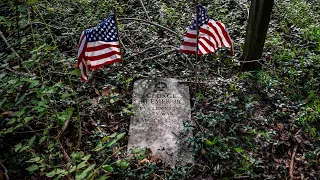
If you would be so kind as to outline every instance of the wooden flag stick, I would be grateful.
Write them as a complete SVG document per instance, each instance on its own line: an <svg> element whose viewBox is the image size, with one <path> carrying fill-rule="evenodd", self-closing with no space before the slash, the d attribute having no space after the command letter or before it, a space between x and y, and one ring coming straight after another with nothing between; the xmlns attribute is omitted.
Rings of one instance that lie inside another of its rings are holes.
<svg viewBox="0 0 320 180"><path fill-rule="evenodd" d="M196 16L196 33L197 31L196 38L196 60L195 69L196 85L198 82L198 47L199 49L198 44L199 34L199 30L198 13L199 13L198 10L199 10L198 7L198 0L195 0Z"/></svg>
<svg viewBox="0 0 320 180"><path fill-rule="evenodd" d="M119 44L120 48L120 52L122 65L123 77L123 81L125 82L123 82L126 89L127 90L126 80L126 76L124 66L124 60L123 56L122 51L120 40L120 36L119 32L118 23L116 11L116 9L114 6L114 13L116 24L116 28L118 39Z"/></svg>

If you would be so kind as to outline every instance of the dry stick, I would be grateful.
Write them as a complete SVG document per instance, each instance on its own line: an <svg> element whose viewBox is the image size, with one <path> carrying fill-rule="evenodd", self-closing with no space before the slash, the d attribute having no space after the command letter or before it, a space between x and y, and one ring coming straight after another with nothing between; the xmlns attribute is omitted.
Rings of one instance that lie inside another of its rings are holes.
<svg viewBox="0 0 320 180"><path fill-rule="evenodd" d="M114 153L107 157L105 161L96 169L94 171L94 175L93 175L91 180L93 180L94 179L96 175L98 170L100 170L107 162L110 158L116 154L122 149L125 147L121 147L114 152Z"/></svg>
<svg viewBox="0 0 320 180"><path fill-rule="evenodd" d="M0 167L2 168L3 172L4 175L6 180L9 180L9 177L7 173L8 172L6 168L1 162L0 160Z"/></svg>
<svg viewBox="0 0 320 180"><path fill-rule="evenodd" d="M160 47L158 46L153 46L155 47L151 47L144 50L140 52L138 52L124 59L127 59L125 60L132 58L136 56L144 53L153 49L158 48Z"/></svg>
<svg viewBox="0 0 320 180"><path fill-rule="evenodd" d="M151 20L147 12L142 0L140 0L140 2L147 17L150 22Z"/></svg>
<svg viewBox="0 0 320 180"><path fill-rule="evenodd" d="M153 59L158 58L171 53L176 51L179 49L173 49L171 50L166 52L152 57L146 58L142 60L141 60L140 64L141 64L145 61Z"/></svg>
<svg viewBox="0 0 320 180"><path fill-rule="evenodd" d="M69 125L72 114L70 115L69 115L67 119L64 123L63 127L62 127L60 132L59 133L56 138L58 140L62 139L61 138L64 134Z"/></svg>
<svg viewBox="0 0 320 180"><path fill-rule="evenodd" d="M242 7L241 5L237 0L233 0L241 10L246 17L246 19L248 19L249 13L248 7L247 9L246 7L246 12Z"/></svg>
<svg viewBox="0 0 320 180"><path fill-rule="evenodd" d="M120 18L117 20L121 21L124 20L128 20L141 21L145 23L153 25L157 27L165 30L171 33L180 38L180 35L177 33L168 28L163 26L150 21L145 20L141 19L133 18Z"/></svg>
<svg viewBox="0 0 320 180"><path fill-rule="evenodd" d="M189 62L193 69L195 68L193 64L190 60L184 53L179 53ZM180 49L174 46L169 45L164 47L171 47L176 49L180 51Z"/></svg>
<svg viewBox="0 0 320 180"><path fill-rule="evenodd" d="M124 82L123 81L126 90L126 92L128 88L126 84L126 76L124 66L124 61L121 47L119 30L118 25L117 15L116 13L116 9L114 6L114 15L116 23L116 29L118 37L118 39L120 47L119 50L120 48L120 53L122 65L123 76L123 80Z"/></svg>
<svg viewBox="0 0 320 180"><path fill-rule="evenodd" d="M20 56L12 47L8 42L0 30L0 34L1 38L5 43L10 50L15 54L16 54L16 55L18 58L21 64L24 64L22 58ZM30 75L31 73L27 67L25 67L25 68Z"/></svg>
<svg viewBox="0 0 320 180"><path fill-rule="evenodd" d="M120 38L119 42L120 41L121 48L122 46L125 51L125 52L129 52L128 51L126 47L122 41Z"/></svg>
<svg viewBox="0 0 320 180"><path fill-rule="evenodd" d="M195 70L195 74L196 82L198 82L198 51L199 47L198 46L199 33L198 31L199 29L198 24L199 26L198 17L198 0L195 1L196 11L196 33L197 31L196 38L196 61ZM196 87L198 86L196 83Z"/></svg>
<svg viewBox="0 0 320 180"><path fill-rule="evenodd" d="M290 171L290 180L293 180L294 178L294 161L296 153L298 146L298 144L296 144L293 150L292 157L291 156Z"/></svg>
<svg viewBox="0 0 320 180"><path fill-rule="evenodd" d="M46 24L42 22L31 22L30 20L30 22L22 27L22 29L24 29L28 26L32 26L34 24L38 24L46 26ZM71 30L69 28L65 27L60 27L48 24L47 25L47 26L52 28L60 30L64 29L67 30Z"/></svg>
<svg viewBox="0 0 320 180"><path fill-rule="evenodd" d="M33 75L20 72L13 70L9 68L4 68L7 70L15 74L26 77L38 77L34 75Z"/></svg>

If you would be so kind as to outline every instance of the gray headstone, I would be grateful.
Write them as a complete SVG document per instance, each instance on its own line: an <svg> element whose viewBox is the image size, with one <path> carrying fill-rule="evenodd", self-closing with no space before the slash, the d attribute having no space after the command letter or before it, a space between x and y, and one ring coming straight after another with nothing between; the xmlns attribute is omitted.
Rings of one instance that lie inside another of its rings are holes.
<svg viewBox="0 0 320 180"><path fill-rule="evenodd" d="M139 80L134 83L133 96L133 107L135 114L131 119L129 132L130 136L129 138L128 149L139 147L148 148L152 151L153 155L161 157L164 162L169 164L172 166L178 165L178 166L193 162L192 148L189 142L187 142L188 138L192 137L192 133L190 129L191 119L191 114L189 88L186 84L179 83L177 79L169 78L158 78L156 79L145 79Z"/></svg>

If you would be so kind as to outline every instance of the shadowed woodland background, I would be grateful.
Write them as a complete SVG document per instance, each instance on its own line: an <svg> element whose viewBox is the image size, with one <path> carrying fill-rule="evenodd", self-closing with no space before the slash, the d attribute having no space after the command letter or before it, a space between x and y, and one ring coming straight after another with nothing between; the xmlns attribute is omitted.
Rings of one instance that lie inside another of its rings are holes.
<svg viewBox="0 0 320 180"><path fill-rule="evenodd" d="M44 179L257 179L316 179L320 177L320 92L320 2L315 0L289 0L275 1L259 70L251 71L242 70L241 57L243 53L250 2L246 0L232 0L200 1L208 10L209 15L225 23L235 47L235 56L231 57L228 49L223 49L213 54L201 56L198 65L200 83L196 87L194 74L195 56L182 55L178 50L194 13L193 2L185 0L172 1L158 0L136 0L119 1L111 0L53 0L47 1L29 0L27 1L0 1L0 29L2 34L0 48L0 179ZM173 77L189 82L192 108L192 121L185 128L192 128L194 136L191 140L195 156L195 164L185 167L170 168L146 149L136 149L130 157L126 151L130 116L133 116L131 101L132 84L135 80L148 77ZM96 71L88 83L81 82L77 68L77 46L81 32L85 29L98 25L113 11L113 7L118 8L119 27L125 63L126 82L122 82L123 76L120 63L108 66ZM155 23L167 28L152 25L148 22ZM139 21L127 18L144 19Z"/></svg>

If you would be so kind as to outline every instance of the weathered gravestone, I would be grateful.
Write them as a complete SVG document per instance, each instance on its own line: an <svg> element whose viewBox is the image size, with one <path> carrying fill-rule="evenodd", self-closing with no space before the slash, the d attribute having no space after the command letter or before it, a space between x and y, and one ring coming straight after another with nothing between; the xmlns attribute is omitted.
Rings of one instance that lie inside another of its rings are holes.
<svg viewBox="0 0 320 180"><path fill-rule="evenodd" d="M135 113L130 122L128 150L132 148L141 147L150 148L154 156L160 156L164 162L168 163L172 166L177 165L185 165L193 162L193 158L191 146L187 141L192 135L191 129L187 128L186 124L190 125L191 115L190 102L189 87L185 84L179 83L177 79L169 78L158 78L156 79L145 79L139 80L134 83L133 98L133 108Z"/></svg>

